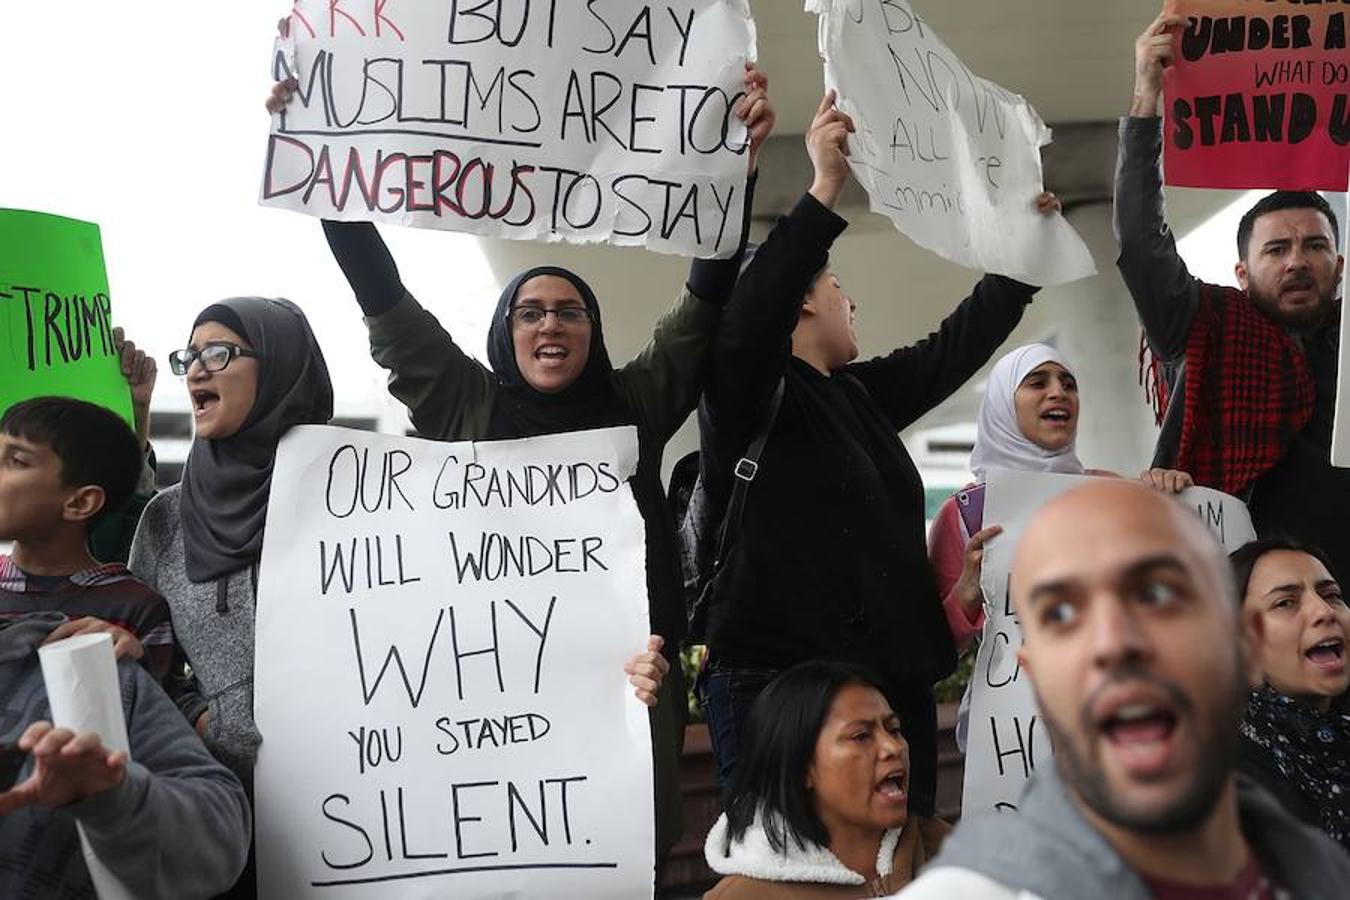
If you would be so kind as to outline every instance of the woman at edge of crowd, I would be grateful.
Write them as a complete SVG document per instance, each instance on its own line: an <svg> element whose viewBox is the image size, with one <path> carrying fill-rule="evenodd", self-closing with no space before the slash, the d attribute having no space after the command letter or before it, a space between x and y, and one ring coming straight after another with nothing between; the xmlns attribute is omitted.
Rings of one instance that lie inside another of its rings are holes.
<svg viewBox="0 0 1350 900"><path fill-rule="evenodd" d="M746 720L742 757L733 775L727 811L716 821L705 842L705 856L711 869L724 876L704 900L747 900L770 896L779 900L818 900L878 897L900 890L934 854L951 827L941 820L909 814L907 799L910 759L899 721L884 696L885 687L874 675L849 664L817 660L803 663L781 673L757 697Z"/></svg>
<svg viewBox="0 0 1350 900"><path fill-rule="evenodd" d="M729 552L708 589L706 636L710 652L698 685L722 784L726 788L738 754L738 733L756 695L777 673L809 658L836 658L875 670L890 687L889 700L904 724L913 762L909 807L920 814L932 813L936 793L937 723L931 685L953 671L956 655L927 557L922 482L897 433L945 399L982 366L1019 321L1036 288L1000 276L987 276L928 339L873 360L854 362L859 350L852 323L856 309L829 265L829 248L848 223L832 211L849 176L847 140L854 123L835 107L833 91L825 95L805 139L815 174L811 187L777 224L746 267L724 314L700 416L701 473L710 502L724 509L742 456L767 418L781 383L781 399ZM1035 201L1044 213L1058 208L1052 194Z"/></svg>
<svg viewBox="0 0 1350 900"><path fill-rule="evenodd" d="M1238 770L1266 788L1294 815L1323 831L1350 851L1350 671L1345 662L1350 633L1350 612L1338 580L1323 550L1286 539L1272 536L1246 544L1231 555L1244 624L1263 679L1250 692L1240 729Z"/></svg>
<svg viewBox="0 0 1350 900"><path fill-rule="evenodd" d="M332 416L332 388L323 354L300 307L284 299L231 298L207 307L196 319L188 346L170 355L170 369L187 380L196 431L181 483L158 494L147 507L132 546L132 571L168 599L177 638L193 674L168 685L177 704L216 757L240 777L252 801L252 771L261 737L252 718L254 629L258 575L272 466L278 442L294 425L326 423ZM652 635L647 651L633 656L624 667L638 698L651 707L667 669L658 638ZM255 861L251 851L249 864L228 898L255 897Z"/></svg>
<svg viewBox="0 0 1350 900"><path fill-rule="evenodd" d="M984 623L984 599L981 587L982 561L986 543L1002 532L1000 524L984 526L983 515L985 485L988 469L997 468L1031 472L1117 477L1116 473L1099 469L1085 469L1075 451L1080 408L1079 386L1068 362L1056 348L1038 342L1010 350L991 367L977 419L977 435L969 463L975 480L947 499L937 512L929 532L928 548L944 610L959 652L964 652L980 633ZM1159 491L1177 493L1193 485L1186 472L1152 468L1139 477ZM962 751L966 745L970 691L963 696L956 732L957 742Z"/></svg>
<svg viewBox="0 0 1350 900"><path fill-rule="evenodd" d="M253 719L253 662L256 590L273 461L279 439L295 425L327 423L333 412L333 391L323 354L302 310L289 300L239 296L210 305L194 321L188 346L169 355L171 371L185 378L193 415L194 435L180 483L157 494L146 507L132 545L129 568L168 600L177 641L192 672L165 685L213 754L239 777L252 801L252 769L261 739ZM228 898L255 897L255 862L251 849L249 863Z"/></svg>
<svg viewBox="0 0 1350 900"><path fill-rule="evenodd" d="M657 823L657 867L683 830L678 771L686 711L683 679L677 656L687 623L676 540L660 476L663 448L696 405L703 386L706 360L726 301L735 282L748 231L758 152L775 123L766 78L752 63L746 63L745 92L734 112L746 126L748 179L743 200L741 245L730 259L692 261L687 282L675 306L658 321L650 343L627 365L612 367L604 342L599 301L583 279L562 267L540 266L518 274L502 291L488 334L488 367L465 354L430 312L424 309L402 283L395 262L372 223L323 221L325 236L361 307L369 332L372 358L389 372L389 391L406 406L420 436L445 440L502 440L620 425L638 426L640 459L631 483L646 530L648 590L652 630L662 637L670 671L652 717ZM290 81L276 83L266 106L276 114L290 101L298 85Z"/></svg>

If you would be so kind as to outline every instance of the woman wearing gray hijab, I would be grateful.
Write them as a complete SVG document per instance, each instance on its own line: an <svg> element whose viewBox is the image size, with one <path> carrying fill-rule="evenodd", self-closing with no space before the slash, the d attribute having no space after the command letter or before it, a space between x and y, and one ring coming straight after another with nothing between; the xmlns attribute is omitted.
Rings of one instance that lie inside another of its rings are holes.
<svg viewBox="0 0 1350 900"><path fill-rule="evenodd" d="M175 701L217 759L236 772L252 799L253 766L261 739L253 720L253 684L255 596L273 463L279 439L294 425L327 423L333 413L333 391L323 354L301 309L286 299L232 298L207 307L195 321L188 346L169 355L171 370L186 379L196 430L181 483L158 494L146 508L131 549L130 569L169 601L175 633L193 674L170 685ZM254 876L251 862L231 897L254 896Z"/></svg>

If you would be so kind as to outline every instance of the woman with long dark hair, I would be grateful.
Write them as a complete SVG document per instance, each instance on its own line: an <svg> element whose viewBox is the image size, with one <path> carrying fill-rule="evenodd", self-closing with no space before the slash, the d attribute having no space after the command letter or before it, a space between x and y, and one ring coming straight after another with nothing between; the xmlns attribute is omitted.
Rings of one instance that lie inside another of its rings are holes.
<svg viewBox="0 0 1350 900"><path fill-rule="evenodd" d="M950 827L941 821L912 814L908 808L909 752L898 718L885 698L886 687L877 677L854 665L814 660L794 667L775 678L756 699L746 720L740 758L732 779L726 810L706 838L705 855L711 868L725 876L704 900L747 900L767 896L804 899L881 897L902 888L934 853Z"/></svg>

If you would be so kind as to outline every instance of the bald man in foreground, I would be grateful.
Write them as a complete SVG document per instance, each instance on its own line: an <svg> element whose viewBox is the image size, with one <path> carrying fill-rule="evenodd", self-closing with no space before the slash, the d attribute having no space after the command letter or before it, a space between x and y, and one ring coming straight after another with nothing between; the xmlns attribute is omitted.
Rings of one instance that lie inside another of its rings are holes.
<svg viewBox="0 0 1350 900"><path fill-rule="evenodd" d="M1035 688L1041 715L1055 746L1054 766L1042 766L1027 785L1016 811L963 820L924 875L898 895L908 900L980 898L1218 898L1237 900L1345 898L1350 890L1350 856L1325 836L1295 821L1270 795L1234 774L1239 719L1250 673L1227 560L1195 515L1171 498L1127 481L1103 479L1055 498L1035 515L1016 549L1010 585L1024 637L1018 660Z"/></svg>

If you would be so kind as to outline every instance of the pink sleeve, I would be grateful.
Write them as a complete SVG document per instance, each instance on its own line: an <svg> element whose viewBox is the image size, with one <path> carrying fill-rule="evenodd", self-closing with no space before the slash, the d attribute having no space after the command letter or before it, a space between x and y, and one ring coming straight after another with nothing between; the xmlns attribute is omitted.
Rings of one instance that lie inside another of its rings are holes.
<svg viewBox="0 0 1350 900"><path fill-rule="evenodd" d="M966 645L983 630L984 619L983 609L978 610L974 620L968 618L953 590L963 570L966 539L964 535L956 500L953 496L943 504L933 522L929 536L929 554L950 631L959 650L963 650Z"/></svg>

